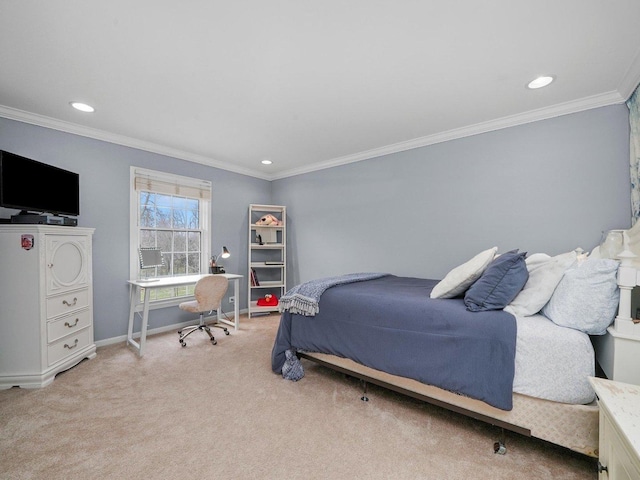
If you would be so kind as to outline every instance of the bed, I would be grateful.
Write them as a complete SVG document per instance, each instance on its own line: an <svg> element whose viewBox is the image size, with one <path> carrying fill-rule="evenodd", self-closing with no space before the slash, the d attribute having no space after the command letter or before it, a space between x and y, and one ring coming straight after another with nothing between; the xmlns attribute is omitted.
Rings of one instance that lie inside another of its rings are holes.
<svg viewBox="0 0 640 480"><path fill-rule="evenodd" d="M286 297L272 352L272 370L280 374L299 358L315 362L361 379L461 413L517 433L542 439L592 457L598 456L598 408L588 378L595 375L595 356L589 333L606 334L606 328L613 320L618 300L614 261L598 259L607 262L608 294L606 312L587 305L595 315L609 317L594 328L562 324L564 320L553 310L555 293L575 296L566 279L589 270L578 264L580 251L557 256L531 256L513 251L501 259L502 264L513 258L507 273L504 268L496 276L509 285L501 309L495 298L488 298L481 283L495 270L496 250L490 249L479 254L440 280L414 278L383 274L328 286L317 297L316 311L310 313L287 307ZM479 290L482 301L474 303L467 298L474 287L476 298ZM490 282L490 297L503 287ZM584 310L580 306L577 317L581 323ZM503 454L504 444L495 447ZM576 310L572 299L568 309Z"/></svg>

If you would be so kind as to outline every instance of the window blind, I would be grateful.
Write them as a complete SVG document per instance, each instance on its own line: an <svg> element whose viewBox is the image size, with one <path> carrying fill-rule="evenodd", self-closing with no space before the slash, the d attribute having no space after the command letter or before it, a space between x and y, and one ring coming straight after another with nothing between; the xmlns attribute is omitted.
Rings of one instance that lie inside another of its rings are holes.
<svg viewBox="0 0 640 480"><path fill-rule="evenodd" d="M211 199L211 182L192 178L175 175L163 175L149 171L136 170L134 176L134 187L136 191L148 191L172 195L209 200Z"/></svg>

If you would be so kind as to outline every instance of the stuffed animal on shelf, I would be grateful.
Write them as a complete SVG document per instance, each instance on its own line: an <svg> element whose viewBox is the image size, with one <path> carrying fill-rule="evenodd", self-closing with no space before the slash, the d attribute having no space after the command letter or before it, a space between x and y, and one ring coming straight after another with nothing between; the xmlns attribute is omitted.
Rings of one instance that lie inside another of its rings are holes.
<svg viewBox="0 0 640 480"><path fill-rule="evenodd" d="M259 298L257 301L257 305L260 306L277 306L278 304L278 299L275 295L269 294L265 294L263 298Z"/></svg>
<svg viewBox="0 0 640 480"><path fill-rule="evenodd" d="M282 226L282 221L277 219L276 217L270 214L268 214L258 219L260 220L256 221L256 225L265 226Z"/></svg>

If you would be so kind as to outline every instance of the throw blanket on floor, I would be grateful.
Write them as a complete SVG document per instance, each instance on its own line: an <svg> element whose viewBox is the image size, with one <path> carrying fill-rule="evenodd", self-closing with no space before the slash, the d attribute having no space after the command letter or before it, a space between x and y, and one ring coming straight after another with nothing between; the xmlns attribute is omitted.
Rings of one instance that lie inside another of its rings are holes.
<svg viewBox="0 0 640 480"><path fill-rule="evenodd" d="M304 368L296 354L295 349L290 349L285 352L286 359L282 367L282 374L283 378L289 380L293 381L297 381L304 377Z"/></svg>
<svg viewBox="0 0 640 480"><path fill-rule="evenodd" d="M384 273L356 273L339 276L322 278L310 281L296 286L289 290L279 301L279 312L288 311L294 314L298 314L306 316L315 316L319 311L318 303L323 292L329 288L339 285L375 279L388 275Z"/></svg>

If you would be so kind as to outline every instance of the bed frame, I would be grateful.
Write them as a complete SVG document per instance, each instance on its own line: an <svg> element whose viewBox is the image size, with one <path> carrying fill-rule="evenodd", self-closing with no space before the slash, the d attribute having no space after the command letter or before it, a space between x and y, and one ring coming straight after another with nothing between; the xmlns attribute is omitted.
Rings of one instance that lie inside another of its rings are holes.
<svg viewBox="0 0 640 480"><path fill-rule="evenodd" d="M598 457L599 435L598 431L599 410L596 402L586 405L573 405L539 399L520 394L513 393L513 409L509 411L498 409L478 400L466 397L410 379L390 374L364 366L349 359L321 353L297 352L300 357L362 380L364 384L365 392L362 398L366 400L366 384L371 383L450 410L516 433L541 439L592 457ZM621 260L618 276L620 295L618 314L605 335L592 337L598 364L608 379L640 385L640 321L632 317L632 289L640 284L640 221L633 228L624 231L625 242L622 253L617 257ZM495 453L505 453L506 449L502 439L495 444ZM599 250L597 246L591 255L599 257Z"/></svg>
<svg viewBox="0 0 640 480"><path fill-rule="evenodd" d="M598 406L594 403L587 405L572 405L539 399L515 393L513 397L513 410L507 411L493 407L484 402L457 394L414 380L390 374L367 367L351 360L328 354L298 351L297 356L359 379L365 382L363 399L366 399L366 383L371 383L482 421L509 431L544 440L592 457L598 457ZM506 450L504 439L500 438L494 446L495 452L504 454Z"/></svg>

